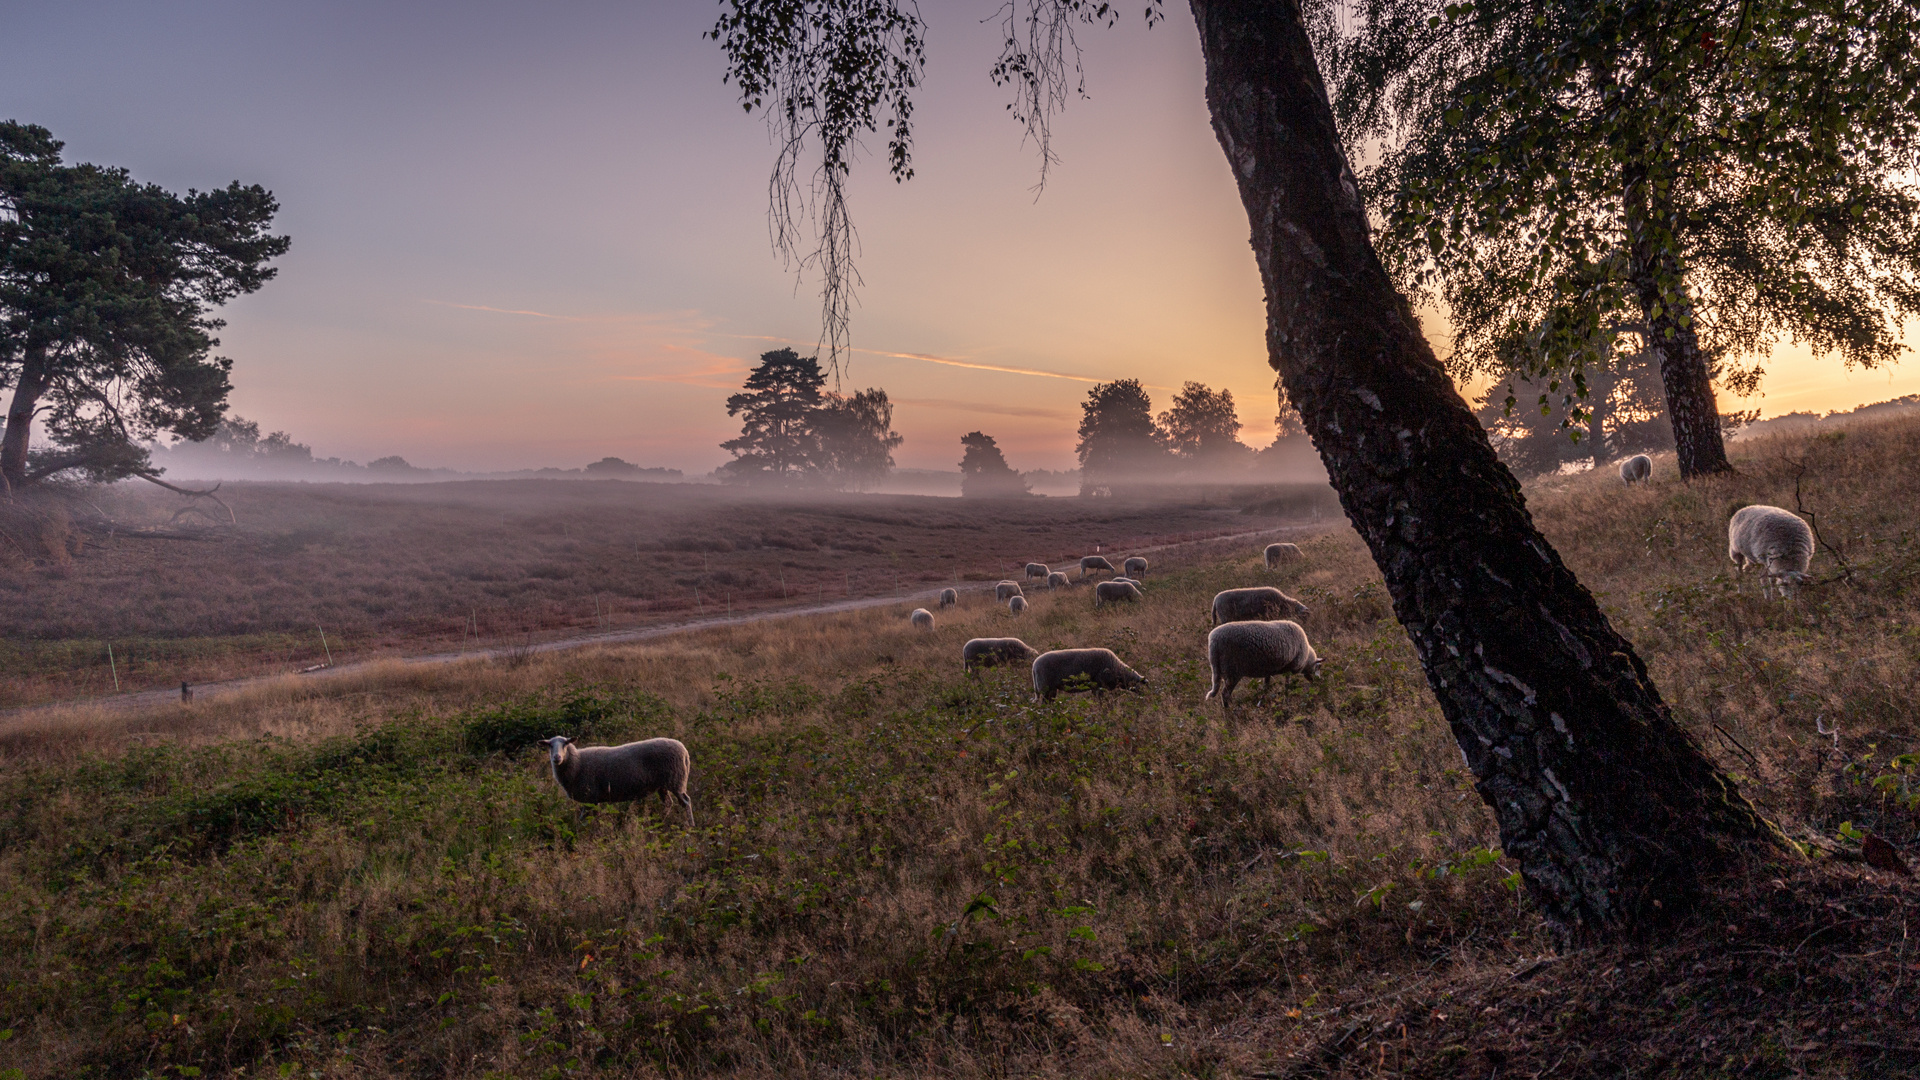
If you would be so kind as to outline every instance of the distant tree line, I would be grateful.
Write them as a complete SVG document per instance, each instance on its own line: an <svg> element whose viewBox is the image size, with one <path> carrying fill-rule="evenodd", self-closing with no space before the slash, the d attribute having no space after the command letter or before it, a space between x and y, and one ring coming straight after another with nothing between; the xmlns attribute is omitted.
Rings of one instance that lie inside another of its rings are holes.
<svg viewBox="0 0 1920 1080"><path fill-rule="evenodd" d="M789 347L765 352L746 380L742 391L727 398L727 415L743 417L742 435L720 445L735 456L715 472L726 482L770 486L858 489L876 486L894 466L893 451L905 440L891 429L892 406L884 389L870 388L847 396L824 390L825 378L817 356L802 356Z"/></svg>

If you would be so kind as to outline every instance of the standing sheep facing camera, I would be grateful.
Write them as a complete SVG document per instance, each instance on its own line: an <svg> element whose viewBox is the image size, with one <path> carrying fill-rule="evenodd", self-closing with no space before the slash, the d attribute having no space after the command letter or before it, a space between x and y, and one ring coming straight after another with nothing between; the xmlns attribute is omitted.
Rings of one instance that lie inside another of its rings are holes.
<svg viewBox="0 0 1920 1080"><path fill-rule="evenodd" d="M1814 547L1814 536L1806 522L1793 513L1775 506L1753 505L1742 508L1731 516L1728 526L1729 559L1743 572L1751 565L1763 568L1763 578L1769 586L1777 586L1783 595L1809 579L1808 570Z"/></svg>
<svg viewBox="0 0 1920 1080"><path fill-rule="evenodd" d="M655 738L612 747L576 747L571 737L555 736L543 741L549 747L551 770L557 782L573 801L584 804L634 801L658 792L669 805L676 800L686 807L690 829L694 825L693 802L686 789L690 773L690 755L682 742L671 738Z"/></svg>
<svg viewBox="0 0 1920 1080"><path fill-rule="evenodd" d="M1148 560L1143 557L1128 557L1123 563L1123 572L1127 577L1144 576L1148 570L1149 566Z"/></svg>
<svg viewBox="0 0 1920 1080"><path fill-rule="evenodd" d="M941 591L938 600L938 606L943 609L957 605L958 599L958 593L956 589L952 588L946 588Z"/></svg>
<svg viewBox="0 0 1920 1080"><path fill-rule="evenodd" d="M1084 580L1090 572L1098 570L1114 574L1118 573L1105 557L1096 555L1082 557L1079 561L1081 573L1081 579Z"/></svg>
<svg viewBox="0 0 1920 1080"><path fill-rule="evenodd" d="M1263 679L1261 700L1270 692L1273 677L1301 673L1311 682L1319 677L1322 661L1312 647L1303 628L1290 620L1232 622L1217 626L1209 633L1207 650L1211 674L1211 687L1205 699L1220 697L1224 711L1230 712L1234 689L1242 680L1256 678Z"/></svg>
<svg viewBox="0 0 1920 1080"><path fill-rule="evenodd" d="M1020 639L1019 638L978 638L967 641L963 647L963 671L972 672L978 668L992 667L1008 663L1029 661L1040 654Z"/></svg>
<svg viewBox="0 0 1920 1080"><path fill-rule="evenodd" d="M910 622L912 626L929 631L935 628L934 615L925 608L915 608L910 615Z"/></svg>
<svg viewBox="0 0 1920 1080"><path fill-rule="evenodd" d="M1071 587L1072 582L1066 574L1062 572L1051 572L1048 576L1046 584L1049 589Z"/></svg>
<svg viewBox="0 0 1920 1080"><path fill-rule="evenodd" d="M1095 604L1096 609L1106 603L1123 601L1136 602L1142 598L1142 594L1136 583L1128 579L1116 579L1097 583L1094 590Z"/></svg>
<svg viewBox="0 0 1920 1080"><path fill-rule="evenodd" d="M1628 458L1619 465L1619 474L1624 483L1631 485L1636 482L1644 482L1650 479L1652 464L1649 455L1639 454Z"/></svg>
<svg viewBox="0 0 1920 1080"><path fill-rule="evenodd" d="M1055 650L1042 654L1033 661L1032 674L1035 691L1045 700L1050 701L1063 690L1069 693L1100 689L1123 689L1134 690L1149 685L1148 680L1121 661L1111 650L1103 648ZM1068 683L1084 676L1088 682L1072 685Z"/></svg>
<svg viewBox="0 0 1920 1080"><path fill-rule="evenodd" d="M1031 562L1025 565L1023 577L1023 581L1040 580L1045 581L1051 572L1046 564Z"/></svg>
<svg viewBox="0 0 1920 1080"><path fill-rule="evenodd" d="M1025 612L1028 607L1028 603L1023 595L1016 594L1008 599L1008 606L1010 614L1017 617Z"/></svg>
<svg viewBox="0 0 1920 1080"><path fill-rule="evenodd" d="M1003 580L996 584L996 601L1005 601L1011 597L1022 595L1022 588L1020 583L1010 580Z"/></svg>
<svg viewBox="0 0 1920 1080"><path fill-rule="evenodd" d="M1267 546L1264 552L1266 567L1270 570L1276 569L1283 563L1297 560L1302 558L1302 553L1297 545L1290 543L1275 543Z"/></svg>
<svg viewBox="0 0 1920 1080"><path fill-rule="evenodd" d="M1273 587L1256 587L1220 591L1214 598L1211 607L1213 621L1216 625L1233 622L1259 620L1278 615L1306 616L1310 611L1304 604Z"/></svg>

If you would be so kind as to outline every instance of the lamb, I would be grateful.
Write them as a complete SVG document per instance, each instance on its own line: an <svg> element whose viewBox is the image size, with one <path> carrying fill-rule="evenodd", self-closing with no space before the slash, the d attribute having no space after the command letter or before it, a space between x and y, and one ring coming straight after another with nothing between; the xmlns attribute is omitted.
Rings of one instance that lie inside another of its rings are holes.
<svg viewBox="0 0 1920 1080"><path fill-rule="evenodd" d="M611 747L576 747L571 737L555 736L543 741L549 747L551 768L556 781L573 801L584 804L634 801L658 792L669 805L677 799L687 809L689 828L694 826L693 803L687 791L691 757L682 742L671 738L657 738Z"/></svg>
<svg viewBox="0 0 1920 1080"><path fill-rule="evenodd" d="M1030 562L1025 565L1023 580L1046 580L1052 572L1046 564Z"/></svg>
<svg viewBox="0 0 1920 1080"><path fill-rule="evenodd" d="M934 615L925 608L915 608L910 615L910 622L912 626L929 631L934 630Z"/></svg>
<svg viewBox="0 0 1920 1080"><path fill-rule="evenodd" d="M1122 578L1095 584L1095 608L1110 602L1137 602L1143 596L1136 582Z"/></svg>
<svg viewBox="0 0 1920 1080"><path fill-rule="evenodd" d="M1132 579L1135 575L1144 576L1149 566L1148 560L1143 557L1128 557L1123 563L1123 574Z"/></svg>
<svg viewBox="0 0 1920 1080"><path fill-rule="evenodd" d="M1063 572L1051 572L1048 576L1046 583L1049 589L1067 587L1071 587L1072 583L1068 576Z"/></svg>
<svg viewBox="0 0 1920 1080"><path fill-rule="evenodd" d="M1752 565L1763 567L1763 580L1771 587L1777 586L1783 595L1810 578L1807 571L1814 550L1814 537L1806 522L1793 513L1774 506L1754 505L1742 508L1731 517L1728 526L1729 557L1742 572Z"/></svg>
<svg viewBox="0 0 1920 1080"><path fill-rule="evenodd" d="M938 606L943 609L957 605L958 599L958 593L956 589L952 588L946 588L939 593Z"/></svg>
<svg viewBox="0 0 1920 1080"><path fill-rule="evenodd" d="M1261 700L1269 693L1273 676L1301 673L1311 682L1319 677L1322 661L1312 647L1303 628L1290 620L1232 622L1217 626L1209 633L1207 650L1211 674L1211 687L1205 698L1210 701L1218 694L1225 712L1230 712L1233 690L1244 679L1259 678L1263 680Z"/></svg>
<svg viewBox="0 0 1920 1080"><path fill-rule="evenodd" d="M1028 661L1039 655L1038 651L1029 646L1022 639L1010 638L977 638L967 641L963 647L963 672L973 672L977 668L993 667L1001 664Z"/></svg>
<svg viewBox="0 0 1920 1080"><path fill-rule="evenodd" d="M1009 580L1003 580L996 584L996 601L1006 601L1009 597L1023 595L1020 583Z"/></svg>
<svg viewBox="0 0 1920 1080"><path fill-rule="evenodd" d="M1270 571L1276 569L1284 562L1289 562L1302 558L1301 551L1297 545L1290 543L1275 543L1267 546L1264 551L1266 566Z"/></svg>
<svg viewBox="0 0 1920 1080"><path fill-rule="evenodd" d="M1082 557L1079 562L1081 573L1081 580L1085 579L1089 572L1097 570L1103 570L1111 574L1118 573L1107 559L1099 555Z"/></svg>
<svg viewBox="0 0 1920 1080"><path fill-rule="evenodd" d="M1008 600L1008 605L1010 614L1017 617L1025 612L1028 608L1028 604L1024 596L1016 594Z"/></svg>
<svg viewBox="0 0 1920 1080"><path fill-rule="evenodd" d="M1651 458L1643 453L1628 458L1619 465L1619 474L1624 483L1630 485L1636 482L1643 482L1649 480L1652 469Z"/></svg>
<svg viewBox="0 0 1920 1080"><path fill-rule="evenodd" d="M1103 648L1055 650L1042 654L1033 661L1032 672L1035 691L1045 700L1050 701L1063 690L1070 693L1099 689L1123 689L1134 690L1149 685L1148 680L1121 661L1111 650Z"/></svg>
<svg viewBox="0 0 1920 1080"><path fill-rule="evenodd" d="M1217 593L1212 602L1212 618L1215 625L1240 621L1259 620L1271 614L1305 617L1309 610L1302 602L1271 586L1225 590Z"/></svg>

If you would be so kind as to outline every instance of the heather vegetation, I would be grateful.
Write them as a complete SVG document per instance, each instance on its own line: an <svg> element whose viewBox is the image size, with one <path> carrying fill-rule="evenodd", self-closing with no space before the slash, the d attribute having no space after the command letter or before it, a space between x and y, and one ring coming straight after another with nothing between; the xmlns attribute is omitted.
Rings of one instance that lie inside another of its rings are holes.
<svg viewBox="0 0 1920 1080"><path fill-rule="evenodd" d="M1268 572L1257 544L1214 544L1156 557L1142 603L1095 611L1086 590L1041 593L1018 621L973 590L927 635L889 609L704 631L654 643L435 668L391 666L332 683L285 683L193 708L16 716L0 727L0 1029L0 1065L37 1076L1112 1075L1894 1075L1913 1065L1902 891L1859 861L1857 837L1878 834L1912 859L1915 848L1920 503L1904 465L1920 448L1920 425L1898 420L1735 443L1739 474L1681 486L1663 457L1650 484L1628 489L1602 473L1552 479L1529 492L1535 519L1636 645L1692 738L1815 858L1733 883L1699 914L1613 945L1558 948L1500 845L1362 543L1344 528L1300 536L1305 558ZM1227 719L1204 700L1207 600L1219 587L1278 583L1314 609L1305 621L1327 670ZM531 742L560 732L593 742L672 734L692 749L698 830L651 806L590 810L579 828ZM961 674L960 642L1008 633L1039 646L1106 645L1153 680L1147 691L1034 702L1018 669ZM1812 586L1782 602L1735 578L1724 554L1726 512L1750 500L1806 509L1823 537Z"/></svg>

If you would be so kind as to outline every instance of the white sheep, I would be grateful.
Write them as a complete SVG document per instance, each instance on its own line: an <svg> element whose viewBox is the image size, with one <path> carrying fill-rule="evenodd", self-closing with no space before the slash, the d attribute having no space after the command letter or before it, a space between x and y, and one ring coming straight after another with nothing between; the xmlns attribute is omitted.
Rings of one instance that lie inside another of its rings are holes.
<svg viewBox="0 0 1920 1080"><path fill-rule="evenodd" d="M1123 572L1127 577L1144 576L1149 568L1148 560L1143 557L1128 557L1123 564Z"/></svg>
<svg viewBox="0 0 1920 1080"><path fill-rule="evenodd" d="M935 625L933 613L924 608L916 608L911 612L910 619L911 625L917 628L932 631Z"/></svg>
<svg viewBox="0 0 1920 1080"><path fill-rule="evenodd" d="M682 742L671 738L655 738L612 747L576 747L571 737L555 736L543 741L550 751L550 765L555 779L573 801L584 804L634 801L658 792L670 806L676 799L686 807L690 829L694 825L693 802L687 791L691 757Z"/></svg>
<svg viewBox="0 0 1920 1080"><path fill-rule="evenodd" d="M1290 543L1275 543L1267 546L1264 551L1266 567L1270 570L1277 569L1282 563L1302 559L1302 552L1297 545Z"/></svg>
<svg viewBox="0 0 1920 1080"><path fill-rule="evenodd" d="M1037 579L1042 581L1046 580L1051 572L1046 564L1032 562L1025 564L1023 580L1029 581Z"/></svg>
<svg viewBox="0 0 1920 1080"><path fill-rule="evenodd" d="M1079 561L1081 573L1081 579L1084 580L1091 571L1103 570L1111 574L1118 573L1108 560L1102 556L1095 555L1082 557Z"/></svg>
<svg viewBox="0 0 1920 1080"><path fill-rule="evenodd" d="M1099 689L1124 689L1133 690L1149 685L1148 680L1124 663L1111 650L1103 648L1055 650L1042 654L1032 662L1033 689L1045 700L1051 700L1063 690L1070 693Z"/></svg>
<svg viewBox="0 0 1920 1080"><path fill-rule="evenodd" d="M1211 607L1213 623L1218 624L1240 621L1258 620L1275 615L1307 616L1308 608L1298 600L1273 587L1255 587L1220 591L1214 598Z"/></svg>
<svg viewBox="0 0 1920 1080"><path fill-rule="evenodd" d="M1072 582L1064 572L1051 572L1048 576L1046 584L1049 589L1071 587Z"/></svg>
<svg viewBox="0 0 1920 1080"><path fill-rule="evenodd" d="M943 609L957 605L958 599L958 593L956 589L952 588L946 588L941 591L938 600L938 606Z"/></svg>
<svg viewBox="0 0 1920 1080"><path fill-rule="evenodd" d="M1270 692L1273 676L1301 673L1310 681L1319 678L1322 662L1312 647L1303 628L1291 621L1232 621L1215 627L1209 634L1207 651L1211 674L1211 687L1205 699L1220 697L1224 711L1230 711L1234 688L1244 679L1263 678L1261 700Z"/></svg>
<svg viewBox="0 0 1920 1080"><path fill-rule="evenodd" d="M1778 587L1783 595L1799 584L1809 580L1808 569L1814 548L1813 534L1806 522L1792 512L1774 506L1754 505L1742 508L1731 517L1728 526L1729 557L1743 573L1750 565L1763 568L1763 579L1769 587Z"/></svg>
<svg viewBox="0 0 1920 1080"><path fill-rule="evenodd" d="M1619 474L1624 483L1629 484L1647 481L1650 477L1652 469L1651 458L1643 453L1625 459L1619 466Z"/></svg>
<svg viewBox="0 0 1920 1080"><path fill-rule="evenodd" d="M1006 663L1027 662L1040 654L1019 638L976 638L967 641L963 647L963 671L972 672L977 668L991 667Z"/></svg>
<svg viewBox="0 0 1920 1080"><path fill-rule="evenodd" d="M1021 583L1010 580L1002 580L996 584L996 601L1005 601L1011 597L1023 595Z"/></svg>
<svg viewBox="0 0 1920 1080"><path fill-rule="evenodd" d="M1143 595L1136 582L1126 579L1116 579L1097 583L1094 588L1095 608L1107 603L1124 601L1129 602L1137 602Z"/></svg>
<svg viewBox="0 0 1920 1080"><path fill-rule="evenodd" d="M1009 598L1008 603L1010 614L1017 617L1025 612L1028 608L1028 604L1024 596L1017 594Z"/></svg>

